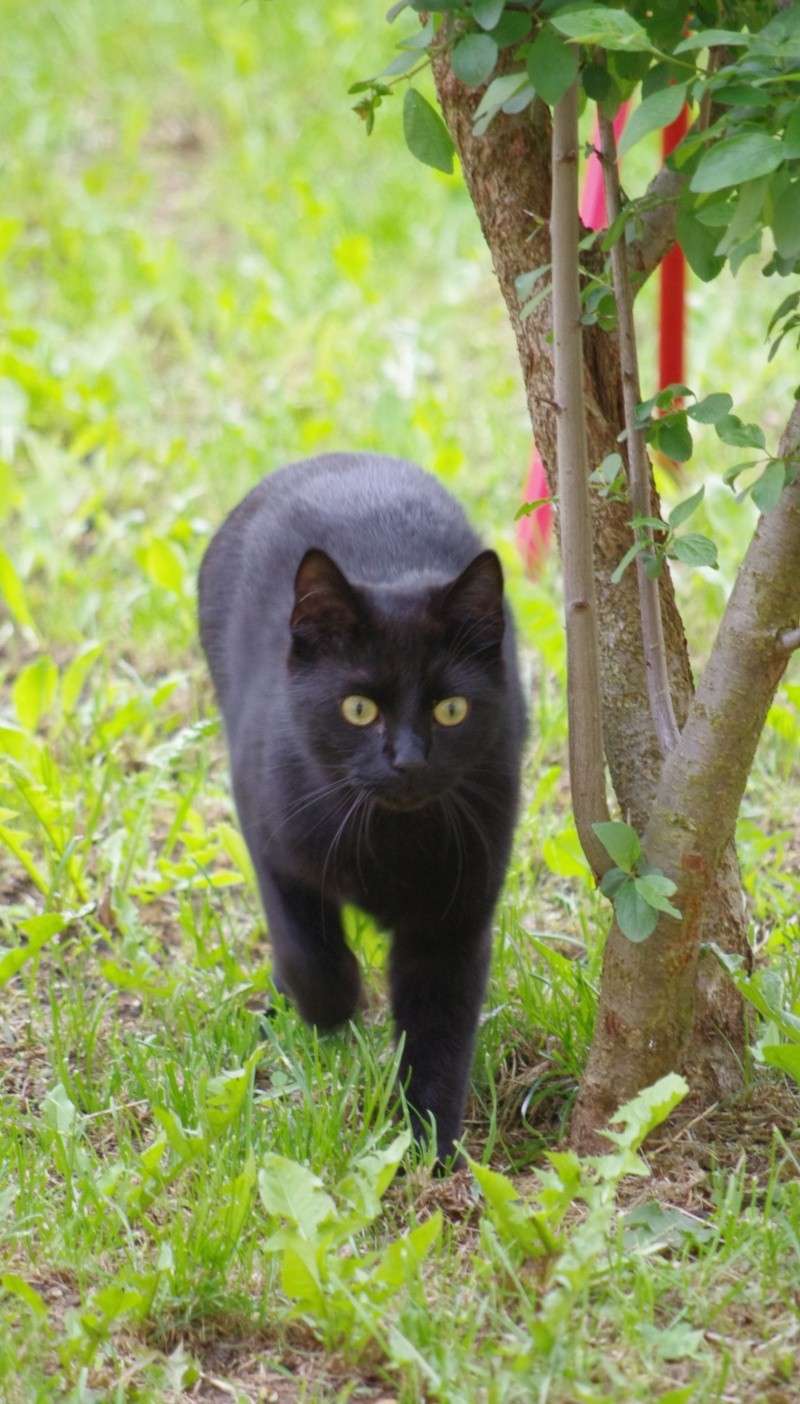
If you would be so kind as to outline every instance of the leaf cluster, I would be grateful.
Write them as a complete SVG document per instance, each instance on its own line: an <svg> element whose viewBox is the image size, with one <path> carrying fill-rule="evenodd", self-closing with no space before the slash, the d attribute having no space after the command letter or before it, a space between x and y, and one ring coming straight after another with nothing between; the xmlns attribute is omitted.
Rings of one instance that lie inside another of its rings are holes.
<svg viewBox="0 0 800 1404"><path fill-rule="evenodd" d="M629 824L619 821L593 823L594 832L615 864L604 876L600 884L602 892L612 900L617 922L623 934L634 943L645 941L652 933L662 912L679 921L682 914L669 900L676 890L676 884L664 874L646 862L638 834Z"/></svg>
<svg viewBox="0 0 800 1404"><path fill-rule="evenodd" d="M746 259L759 253L766 233L773 243L763 266L765 276L797 274L800 261L800 12L795 5L777 13L765 0L748 0L726 6L722 24L717 6L697 4L687 24L678 6L648 6L641 0L622 6L554 0L510 4L503 0L410 0L389 10L391 21L405 10L426 12L426 24L400 41L398 57L376 78L353 88L366 91L355 108L371 128L376 108L397 83L438 51L447 50L455 77L471 88L483 89L473 115L474 134L482 135L499 114L520 114L538 99L552 106L577 79L581 101L593 100L610 116L641 87L641 101L632 114L619 146L622 155L648 134L672 123L685 105L693 118L688 132L670 158L670 165L683 176L677 222L678 239L693 271L704 281L715 278L727 262L735 274ZM452 170L453 143L437 111L420 93L405 94L403 119L407 146L418 159L443 171ZM639 217L653 202L646 196L626 202L603 247L634 233ZM796 300L782 305L780 332L770 354L776 354L785 335L800 332ZM597 288L590 295L589 319L613 326L613 307Z"/></svg>

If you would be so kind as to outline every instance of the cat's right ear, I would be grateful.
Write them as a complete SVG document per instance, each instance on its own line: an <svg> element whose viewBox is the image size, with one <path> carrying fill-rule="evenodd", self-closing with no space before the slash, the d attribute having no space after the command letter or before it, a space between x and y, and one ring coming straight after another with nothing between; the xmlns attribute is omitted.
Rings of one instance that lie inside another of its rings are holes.
<svg viewBox="0 0 800 1404"><path fill-rule="evenodd" d="M335 562L323 550L311 549L303 557L295 578L295 597L290 626L295 651L300 654L307 653L325 645L335 644L343 637L353 635L361 619L361 609L355 592Z"/></svg>

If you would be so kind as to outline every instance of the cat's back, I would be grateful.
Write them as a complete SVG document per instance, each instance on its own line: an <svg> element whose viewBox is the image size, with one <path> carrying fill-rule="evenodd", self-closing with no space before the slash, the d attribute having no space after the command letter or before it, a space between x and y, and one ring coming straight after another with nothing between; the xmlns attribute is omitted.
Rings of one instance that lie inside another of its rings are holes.
<svg viewBox="0 0 800 1404"><path fill-rule="evenodd" d="M242 539L244 564L255 569L278 552L297 564L303 552L313 546L328 551L344 571L367 583L390 580L396 575L424 569L447 571L476 547L477 539L460 506L433 476L410 462L384 455L358 454L329 454L289 465L267 476L244 500L225 523Z"/></svg>
<svg viewBox="0 0 800 1404"><path fill-rule="evenodd" d="M388 584L407 577L446 579L463 569L481 545L460 506L432 475L410 462L388 456L362 453L326 455L291 464L265 477L228 516L207 549L200 571L200 626L204 647L220 687L233 634L246 642L257 628L263 644L273 622L283 638L291 604L295 573L304 553L312 547L326 551L353 582Z"/></svg>

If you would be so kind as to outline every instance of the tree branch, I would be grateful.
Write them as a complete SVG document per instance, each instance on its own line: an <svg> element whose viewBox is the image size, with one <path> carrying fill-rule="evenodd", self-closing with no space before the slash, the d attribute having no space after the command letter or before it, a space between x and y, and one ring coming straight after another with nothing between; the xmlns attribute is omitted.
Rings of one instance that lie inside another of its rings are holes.
<svg viewBox="0 0 800 1404"><path fill-rule="evenodd" d="M687 182L686 174L664 165L651 181L643 198L649 206L639 216L641 231L638 237L627 244L627 261L633 286L637 291L647 280L676 241L676 232L678 200Z"/></svg>
<svg viewBox="0 0 800 1404"><path fill-rule="evenodd" d="M594 1041L573 1122L573 1139L580 1147L591 1145L597 1128L619 1104L669 1070L679 1067L692 1030L696 975L704 910L723 849L731 836L763 726L789 656L778 641L785 620L800 616L800 480L785 487L776 506L762 516L740 569L707 664L677 744L666 759L642 842L647 861L676 882L671 900L682 914L681 921L663 915L649 941L635 946L614 927L607 942L597 1026L608 1035ZM796 404L782 441L780 456L789 457L800 440L800 403Z"/></svg>
<svg viewBox="0 0 800 1404"><path fill-rule="evenodd" d="M675 242L679 198L688 181L687 174L664 164L648 186L643 200L647 207L639 217L641 234L627 245L627 258L634 289L638 290L660 263ZM706 91L702 98L698 117L691 130L704 131L709 125L715 112L710 91ZM716 46L710 50L707 70L710 74L728 62L728 50L723 46Z"/></svg>
<svg viewBox="0 0 800 1404"><path fill-rule="evenodd" d="M784 652L790 653L800 647L800 627L794 629L785 631L780 635L779 640L780 645Z"/></svg>
<svg viewBox="0 0 800 1404"><path fill-rule="evenodd" d="M574 814L581 845L597 878L612 865L591 824L608 818L606 796L601 711L584 394L579 268L577 85L573 84L554 109L551 238L553 265L554 388L556 419L559 514L564 572L565 618L567 649L570 779Z"/></svg>
<svg viewBox="0 0 800 1404"><path fill-rule="evenodd" d="M621 235L612 247L611 258L617 314L625 423L627 434L628 471L632 516L642 518L652 516L649 463L646 452L643 432L637 427L635 411L641 399L631 285L624 240ZM652 716L662 753L667 754L675 745L679 734L672 703L662 622L658 579L650 579L645 568L644 553L640 552L636 562L648 694ZM621 200L616 144L612 120L598 107L604 184L609 223L613 224L620 212ZM649 525L638 530L652 547L653 536Z"/></svg>

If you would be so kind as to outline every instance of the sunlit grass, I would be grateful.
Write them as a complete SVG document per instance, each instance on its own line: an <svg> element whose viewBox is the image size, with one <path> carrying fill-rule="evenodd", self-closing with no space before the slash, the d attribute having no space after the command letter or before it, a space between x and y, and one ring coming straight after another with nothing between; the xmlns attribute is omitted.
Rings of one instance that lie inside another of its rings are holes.
<svg viewBox="0 0 800 1404"><path fill-rule="evenodd" d="M309 1167L332 1190L364 1154L388 1145L403 1123L391 1097L394 1057L383 993L384 938L354 913L350 937L369 973L370 1005L356 1029L320 1041L271 990L263 921L230 802L223 745L194 631L194 574L205 542L223 514L262 473L291 458L340 447L388 449L437 471L504 556L533 698L524 808L504 898L465 1134L469 1152L525 1184L563 1132L591 1033L607 907L589 885L567 806L563 649L555 562L535 584L522 578L512 524L531 444L514 349L470 202L459 181L421 169L402 149L397 104L387 103L370 140L348 108L347 85L380 66L389 46L380 9L262 3L76 0L68 6L10 3L0 109L6 149L0 240L0 512L5 553L0 791L3 1001L0 1018L0 1395L12 1401L205 1398L221 1379L233 1398L437 1397L445 1400L760 1399L793 1376L799 1206L790 1126L778 1083L715 1132L704 1165L701 1126L686 1162L655 1154L653 1197L695 1208L711 1234L667 1252L635 1253L616 1227L580 1289L557 1351L530 1357L537 1279L504 1270L479 1238L472 1190L431 1183L425 1165L409 1164L371 1225L353 1231L353 1252L381 1251L442 1207L441 1234L348 1353L332 1320L297 1320L266 1240L274 1228L251 1176L275 1154ZM743 874L763 959L796 1005L798 665L773 707L739 827ZM773 291L743 269L740 298L724 288L693 289L689 381L699 394L729 387L740 412L777 435L793 383L787 358L763 370L762 340ZM690 475L710 478L704 519L720 544L721 572L677 573L694 656L702 659L753 519L717 482L731 455L705 430ZM645 392L652 360L652 300L644 302Z"/></svg>

